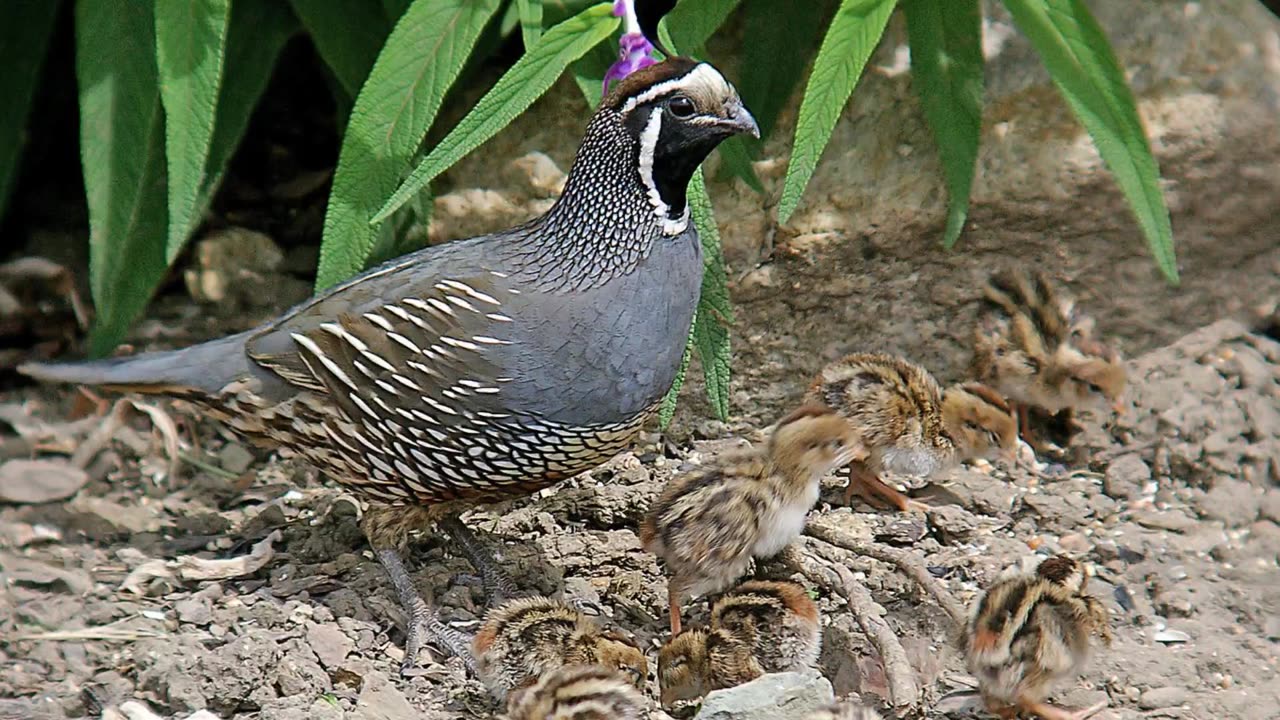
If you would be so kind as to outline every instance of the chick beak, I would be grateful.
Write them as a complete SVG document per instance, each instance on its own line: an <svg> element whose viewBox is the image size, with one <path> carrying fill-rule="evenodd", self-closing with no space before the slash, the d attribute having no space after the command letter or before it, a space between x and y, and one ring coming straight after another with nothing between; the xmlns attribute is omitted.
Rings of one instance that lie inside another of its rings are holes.
<svg viewBox="0 0 1280 720"><path fill-rule="evenodd" d="M736 100L726 105L727 116L720 124L736 133L746 133L757 139L760 137L760 129L755 119L740 101Z"/></svg>
<svg viewBox="0 0 1280 720"><path fill-rule="evenodd" d="M1111 405L1112 409L1117 415L1122 416L1126 414L1127 410L1125 405L1122 400L1117 400Z"/></svg>

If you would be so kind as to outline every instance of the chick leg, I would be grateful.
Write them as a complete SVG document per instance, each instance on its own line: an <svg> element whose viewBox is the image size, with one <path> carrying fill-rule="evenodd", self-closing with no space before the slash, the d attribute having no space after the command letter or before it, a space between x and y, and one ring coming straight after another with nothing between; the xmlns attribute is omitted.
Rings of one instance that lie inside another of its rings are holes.
<svg viewBox="0 0 1280 720"><path fill-rule="evenodd" d="M480 572L489 605L495 606L517 595L519 591L512 577L502 568L482 541L454 514L439 520L438 524L454 541L467 557L470 563Z"/></svg>
<svg viewBox="0 0 1280 720"><path fill-rule="evenodd" d="M912 499L882 481L862 463L850 463L849 468L849 483L845 490L844 501L846 505L851 504L853 496L856 494L870 501L880 500L888 503L902 512L916 511L925 512L932 508L928 505Z"/></svg>
<svg viewBox="0 0 1280 720"><path fill-rule="evenodd" d="M674 583L669 583L668 599L669 601L669 613L671 633L673 638L679 635L682 630L681 605L680 607L682 593L680 587Z"/></svg>
<svg viewBox="0 0 1280 720"><path fill-rule="evenodd" d="M418 654L427 642L432 642L448 650L461 659L472 674L476 673L477 668L470 650L470 639L466 635L442 622L435 610L428 605L418 593L403 563L398 550L393 547L376 550L376 556L386 571L406 613L406 633L405 654L401 670L404 675L416 667Z"/></svg>
<svg viewBox="0 0 1280 720"><path fill-rule="evenodd" d="M1107 701L1102 701L1094 705L1080 710L1070 711L1042 702L1022 701L1019 706L1025 711L1031 713L1045 720L1085 720L1109 705Z"/></svg>

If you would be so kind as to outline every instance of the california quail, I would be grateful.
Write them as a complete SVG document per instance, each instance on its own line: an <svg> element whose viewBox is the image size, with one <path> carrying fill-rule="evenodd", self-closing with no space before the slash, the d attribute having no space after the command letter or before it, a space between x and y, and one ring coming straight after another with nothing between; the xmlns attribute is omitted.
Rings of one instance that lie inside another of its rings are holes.
<svg viewBox="0 0 1280 720"><path fill-rule="evenodd" d="M614 86L588 125L561 198L542 216L508 230L424 249L376 267L250 331L184 349L78 364L32 364L20 369L35 378L175 396L189 400L245 436L295 452L371 503L362 526L409 614L406 661L410 666L428 633L461 655L466 641L450 637L415 590L399 556L410 531L473 504L525 495L591 468L623 450L668 390L679 367L699 293L703 266L700 245L686 202L686 187L697 166L721 141L737 133L759 133L736 91L712 65L674 57L635 73Z"/></svg>
<svg viewBox="0 0 1280 720"><path fill-rule="evenodd" d="M1081 672L1089 657L1091 636L1096 635L1107 645L1111 645L1110 616L1101 602L1087 594L1087 576L1081 563L1062 555L1042 559L1034 573L1014 571L1004 573L974 602L969 623L960 643L969 671L978 679L980 691L989 710L1003 718L1015 718L1021 711L1049 720L1083 720L1108 705L1105 700L1083 710L1068 711L1045 702L1046 696L1057 686Z"/></svg>
<svg viewBox="0 0 1280 720"><path fill-rule="evenodd" d="M808 512L818 500L820 480L828 471L867 456L856 432L847 421L828 408L809 404L796 410L778 422L767 445L720 457L704 469L674 477L651 504L639 529L643 547L660 558L671 576L668 582L670 624L673 636L681 633L681 602L686 595L696 596L723 590L745 573L753 558L771 558L802 534Z"/></svg>
<svg viewBox="0 0 1280 720"><path fill-rule="evenodd" d="M849 503L855 493L891 502L897 509L927 511L929 506L911 499L878 478L882 470L927 477L959 461L992 456L1001 451L1012 457L1016 443L1016 424L1004 399L994 390L978 383L959 384L943 389L927 369L895 355L856 352L825 366L811 384L806 400L828 406L848 419L849 423L858 430L871 456L864 462L851 462L844 502Z"/></svg>

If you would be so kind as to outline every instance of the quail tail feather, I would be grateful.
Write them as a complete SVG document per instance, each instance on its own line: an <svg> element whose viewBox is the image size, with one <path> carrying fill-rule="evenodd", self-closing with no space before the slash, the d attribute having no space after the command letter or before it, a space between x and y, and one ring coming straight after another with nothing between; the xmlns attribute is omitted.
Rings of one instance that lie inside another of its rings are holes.
<svg viewBox="0 0 1280 720"><path fill-rule="evenodd" d="M81 362L59 363L26 363L18 367L19 372L40 381L96 386L142 393L171 394L193 391L214 394L237 378L261 375L264 371L251 362L245 351L245 344L253 330L189 347L175 350L148 352L133 356Z"/></svg>

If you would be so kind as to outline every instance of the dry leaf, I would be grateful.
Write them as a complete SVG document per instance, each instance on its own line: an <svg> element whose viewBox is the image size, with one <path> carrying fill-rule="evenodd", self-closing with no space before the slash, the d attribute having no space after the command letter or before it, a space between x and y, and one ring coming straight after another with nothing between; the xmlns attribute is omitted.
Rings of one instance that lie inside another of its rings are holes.
<svg viewBox="0 0 1280 720"><path fill-rule="evenodd" d="M65 463L46 460L13 459L0 464L0 502L27 504L43 503L65 499L75 494L88 481L88 475L83 469Z"/></svg>
<svg viewBox="0 0 1280 720"><path fill-rule="evenodd" d="M184 581L226 579L251 575L271 561L274 554L273 543L282 539L280 530L275 530L253 546L249 554L227 559L211 560L190 555L167 561L157 559L149 560L135 568L120 585L121 590L142 594L144 584L155 578L179 579Z"/></svg>

